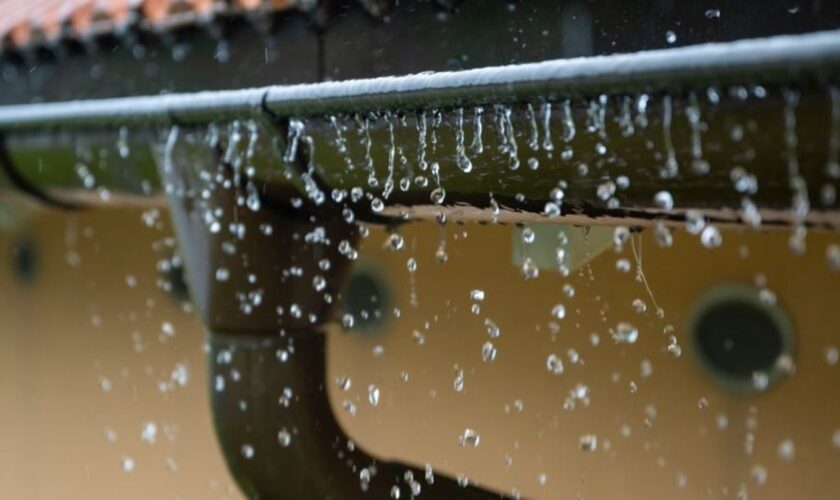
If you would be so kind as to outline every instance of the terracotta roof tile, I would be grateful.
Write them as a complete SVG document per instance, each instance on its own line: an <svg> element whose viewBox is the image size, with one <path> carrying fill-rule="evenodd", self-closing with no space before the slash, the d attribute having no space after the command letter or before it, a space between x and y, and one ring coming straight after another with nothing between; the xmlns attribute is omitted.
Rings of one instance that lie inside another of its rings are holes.
<svg viewBox="0 0 840 500"><path fill-rule="evenodd" d="M312 0L0 0L0 48L22 48L37 42L53 42L65 36L84 37L113 31L130 22L139 22L158 27L170 24L181 24L198 21L218 13L243 11L261 9L280 10L313 4Z"/></svg>

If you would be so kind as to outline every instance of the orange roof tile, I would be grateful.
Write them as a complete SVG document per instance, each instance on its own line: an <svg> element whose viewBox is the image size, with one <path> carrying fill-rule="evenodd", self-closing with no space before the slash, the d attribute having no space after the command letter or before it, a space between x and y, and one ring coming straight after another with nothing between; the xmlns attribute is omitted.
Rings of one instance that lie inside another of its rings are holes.
<svg viewBox="0 0 840 500"><path fill-rule="evenodd" d="M194 14L196 21L216 13L244 11L266 8L270 10L281 10L293 7L298 4L312 4L298 0L0 0L0 47L5 48L21 48L39 41L51 42L66 36L85 37L114 30L130 21L144 22L154 26L166 25L177 17L182 24L186 15Z"/></svg>

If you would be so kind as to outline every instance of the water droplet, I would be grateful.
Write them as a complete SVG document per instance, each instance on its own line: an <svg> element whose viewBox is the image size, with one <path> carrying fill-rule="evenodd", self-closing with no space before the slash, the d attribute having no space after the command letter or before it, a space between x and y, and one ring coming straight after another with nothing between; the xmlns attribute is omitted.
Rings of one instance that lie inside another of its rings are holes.
<svg viewBox="0 0 840 500"><path fill-rule="evenodd" d="M614 229L613 240L614 246L617 252L621 251L630 238L630 233L629 229L625 226L618 226Z"/></svg>
<svg viewBox="0 0 840 500"><path fill-rule="evenodd" d="M766 305L771 306L775 305L777 302L777 297L775 293L771 290L766 288L762 288L759 292L758 296L760 301Z"/></svg>
<svg viewBox="0 0 840 500"><path fill-rule="evenodd" d="M561 206L556 203L552 202L546 202L544 209L544 214L551 218L555 217L559 217L562 213Z"/></svg>
<svg viewBox="0 0 840 500"><path fill-rule="evenodd" d="M278 432L278 442L282 447L286 447L290 446L292 439L292 435L285 427Z"/></svg>
<svg viewBox="0 0 840 500"><path fill-rule="evenodd" d="M825 349L824 354L825 360L828 365L833 367L837 365L840 360L840 350L835 346L830 346Z"/></svg>
<svg viewBox="0 0 840 500"><path fill-rule="evenodd" d="M468 446L474 448L478 446L480 442L480 435L474 430L470 428L466 428L461 436L459 436L458 442L460 446L464 447Z"/></svg>
<svg viewBox="0 0 840 500"><path fill-rule="evenodd" d="M609 200L615 193L616 189L615 183L611 180L606 180L597 186L597 195L600 200L605 201Z"/></svg>
<svg viewBox="0 0 840 500"><path fill-rule="evenodd" d="M647 307L646 303L642 300L638 298L632 301L632 306L635 312L639 314L642 314L646 312L647 308Z"/></svg>
<svg viewBox="0 0 840 500"><path fill-rule="evenodd" d="M674 200L670 192L666 191L658 191L654 197L654 204L661 209L665 210L669 210L673 209L674 205Z"/></svg>
<svg viewBox="0 0 840 500"><path fill-rule="evenodd" d="M486 330L488 336L492 338L498 338L500 335L500 329L491 319L487 318L484 323Z"/></svg>
<svg viewBox="0 0 840 500"><path fill-rule="evenodd" d="M647 378L651 376L653 372L653 368L652 363L647 359L643 359L640 365L640 376L643 378Z"/></svg>
<svg viewBox="0 0 840 500"><path fill-rule="evenodd" d="M369 403L373 406L378 406L380 397L380 392L379 388L375 385L371 384L368 388L368 399Z"/></svg>
<svg viewBox="0 0 840 500"><path fill-rule="evenodd" d="M829 244L826 248L825 254L827 263L830 269L834 271L840 271L840 245L836 244Z"/></svg>
<svg viewBox="0 0 840 500"><path fill-rule="evenodd" d="M149 444L153 444L156 442L157 432L157 425L153 422L147 422L142 425L141 430L141 441L145 442Z"/></svg>
<svg viewBox="0 0 840 500"><path fill-rule="evenodd" d="M795 442L791 439L783 439L778 446L777 453L780 459L787 462L792 461L795 457Z"/></svg>
<svg viewBox="0 0 840 500"><path fill-rule="evenodd" d="M703 246L707 248L716 248L722 245L722 237L720 232L716 226L709 224L704 227L701 233L700 239Z"/></svg>
<svg viewBox="0 0 840 500"><path fill-rule="evenodd" d="M533 261L530 257L526 257L523 262L521 271L521 275L526 279L536 279L539 275L539 268Z"/></svg>
<svg viewBox="0 0 840 500"><path fill-rule="evenodd" d="M258 192L254 183L249 180L246 186L246 205L248 209L254 212L259 212L261 205L261 200Z"/></svg>
<svg viewBox="0 0 840 500"><path fill-rule="evenodd" d="M462 392L464 388L464 371L456 365L455 368L455 376L453 384L453 387L456 392Z"/></svg>
<svg viewBox="0 0 840 500"><path fill-rule="evenodd" d="M586 434L579 437L579 447L581 451L588 452L593 452L597 450L598 446L598 439L596 435L590 434Z"/></svg>
<svg viewBox="0 0 840 500"><path fill-rule="evenodd" d="M614 341L621 343L634 343L638 340L639 332L635 326L627 322L619 322L616 327L613 335Z"/></svg>
<svg viewBox="0 0 840 500"><path fill-rule="evenodd" d="M769 377L767 373L763 371L754 371L752 374L752 379L753 387L758 391L763 391L767 389L769 385Z"/></svg>
<svg viewBox="0 0 840 500"><path fill-rule="evenodd" d="M495 346L490 342L488 341L483 344L482 349L482 360L485 362L491 362L495 360L497 354L497 350Z"/></svg>
<svg viewBox="0 0 840 500"><path fill-rule="evenodd" d="M691 234L700 234L706 225L705 219L700 211L692 209L686 211L686 230Z"/></svg>
<svg viewBox="0 0 840 500"><path fill-rule="evenodd" d="M623 258L616 260L616 269L621 272L626 273L628 273L631 269L631 265L628 259Z"/></svg>
<svg viewBox="0 0 840 500"><path fill-rule="evenodd" d="M163 322L161 326L161 330L163 334L169 337L173 337L176 334L174 326L171 323L167 321L168 322Z"/></svg>
<svg viewBox="0 0 840 500"><path fill-rule="evenodd" d="M676 358L680 357L682 353L682 350L675 336L669 336L669 342L666 348L669 354Z"/></svg>
<svg viewBox="0 0 840 500"><path fill-rule="evenodd" d="M756 485L761 486L765 484L767 480L768 476L768 471L764 466L760 465L756 465L751 468L750 472L750 476L752 480Z"/></svg>
<svg viewBox="0 0 840 500"><path fill-rule="evenodd" d="M241 453L244 458L250 460L255 455L255 451L253 446L249 444L243 444L241 448Z"/></svg>
<svg viewBox="0 0 840 500"><path fill-rule="evenodd" d="M522 242L526 244L532 244L535 240L535 233L531 227L526 226L522 230Z"/></svg>
<svg viewBox="0 0 840 500"><path fill-rule="evenodd" d="M665 146L666 158L665 163L660 170L660 177L668 179L675 177L679 171L679 165L676 158L676 153L674 148L671 128L673 115L672 104L672 99L670 95L665 95L662 99L662 121L663 141ZM674 35L674 42L676 39L676 35Z"/></svg>
<svg viewBox="0 0 840 500"><path fill-rule="evenodd" d="M472 171L473 167L471 160L467 157L464 142L464 112L463 108L458 108L456 111L456 133L455 137L456 147L456 164L461 171L465 173L468 173Z"/></svg>
<svg viewBox="0 0 840 500"><path fill-rule="evenodd" d="M387 249L394 251L398 251L403 249L404 245L404 238L398 233L391 233L388 237L385 245Z"/></svg>
<svg viewBox="0 0 840 500"><path fill-rule="evenodd" d="M668 44L672 44L676 42L677 40L677 36L675 32L669 29L666 33L666 41Z"/></svg>
<svg viewBox="0 0 840 500"><path fill-rule="evenodd" d="M562 359L558 356L552 352L547 358L546 363L546 367L549 372L554 375L561 375L564 371L564 365Z"/></svg>

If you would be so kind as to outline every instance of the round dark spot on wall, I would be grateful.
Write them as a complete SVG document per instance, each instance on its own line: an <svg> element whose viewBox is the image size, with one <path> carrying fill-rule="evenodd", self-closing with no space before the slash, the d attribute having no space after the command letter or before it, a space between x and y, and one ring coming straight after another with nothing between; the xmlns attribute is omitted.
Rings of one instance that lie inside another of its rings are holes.
<svg viewBox="0 0 840 500"><path fill-rule="evenodd" d="M360 266L353 272L343 293L343 314L351 314L354 318L354 329L369 331L380 329L385 323L392 299L386 282L375 270L365 266Z"/></svg>
<svg viewBox="0 0 840 500"><path fill-rule="evenodd" d="M704 296L695 307L689 329L695 357L719 383L736 392L760 392L781 379L783 374L779 366L781 360L786 356L793 358L794 337L792 324L779 304L762 301L759 297L759 291L752 287L735 285L725 285L714 289Z"/></svg>

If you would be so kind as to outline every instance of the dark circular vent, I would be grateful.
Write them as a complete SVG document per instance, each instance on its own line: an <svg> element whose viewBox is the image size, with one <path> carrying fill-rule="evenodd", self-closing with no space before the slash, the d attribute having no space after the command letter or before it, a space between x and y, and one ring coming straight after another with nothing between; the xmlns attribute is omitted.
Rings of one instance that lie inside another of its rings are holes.
<svg viewBox="0 0 840 500"><path fill-rule="evenodd" d="M729 388L741 392L753 392L760 391L779 379L782 374L779 367L779 360L785 356L792 357L794 347L792 326L787 316L778 304L761 302L758 289L746 286L727 285L714 289L698 302L694 312L690 330L695 354L702 365L708 369L717 380Z"/></svg>
<svg viewBox="0 0 840 500"><path fill-rule="evenodd" d="M354 319L354 328L368 331L377 329L383 325L388 314L391 300L387 286L383 279L373 270L365 266L361 266L354 271L343 294L343 313L352 315Z"/></svg>

